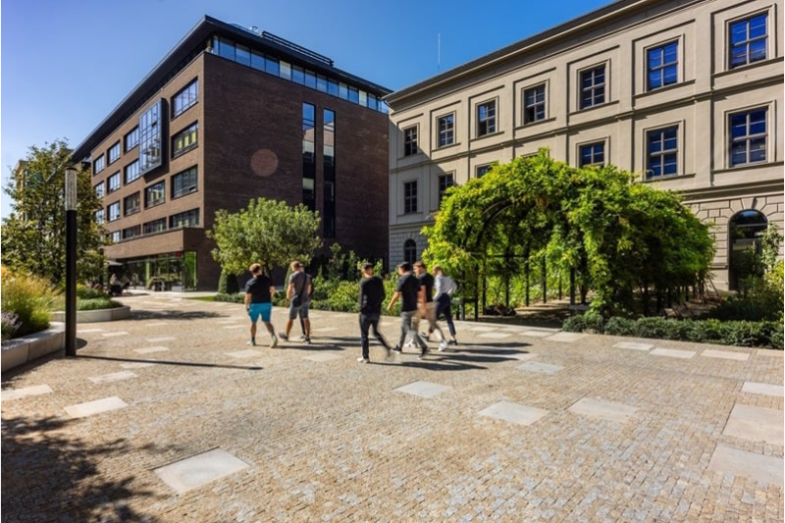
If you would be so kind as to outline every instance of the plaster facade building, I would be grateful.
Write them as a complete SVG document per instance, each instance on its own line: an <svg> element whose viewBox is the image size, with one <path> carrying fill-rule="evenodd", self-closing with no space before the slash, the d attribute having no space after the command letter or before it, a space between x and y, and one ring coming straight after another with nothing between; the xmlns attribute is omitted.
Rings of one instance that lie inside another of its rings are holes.
<svg viewBox="0 0 785 523"><path fill-rule="evenodd" d="M216 289L221 269L209 254L214 245L204 232L212 227L216 210L238 211L257 197L282 200L292 205L303 203L322 217L320 232L327 246L334 241L366 258L387 258L387 167L388 119L382 98L390 90L336 68L330 59L268 33L228 24L206 16L191 30L74 151L73 159L90 161L95 189L105 204L98 215L113 243L104 250L109 259L125 264L127 274L152 289L205 290Z"/></svg>
<svg viewBox="0 0 785 523"><path fill-rule="evenodd" d="M482 175L493 162L504 162L548 148L552 158L577 166L610 163L636 174L639 182L682 193L686 204L705 222L711 223L716 245L712 278L716 288L735 287L731 252L748 247L769 223L783 228L783 2L779 0L621 0L388 96L390 108L389 246L391 264L420 256L428 241L418 231L432 221L445 188Z"/></svg>

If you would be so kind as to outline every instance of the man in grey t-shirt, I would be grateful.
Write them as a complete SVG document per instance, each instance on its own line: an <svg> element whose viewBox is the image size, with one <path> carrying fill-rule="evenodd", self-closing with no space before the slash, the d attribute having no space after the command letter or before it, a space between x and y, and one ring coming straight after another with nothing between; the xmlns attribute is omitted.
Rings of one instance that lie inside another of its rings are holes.
<svg viewBox="0 0 785 523"><path fill-rule="evenodd" d="M279 336L282 340L288 341L293 322L299 315L303 323L306 344L310 344L310 322L308 316L312 286L310 278L304 271L304 265L298 261L293 261L290 266L292 271L289 280L287 288L287 298L289 300L289 318L286 325L285 333L280 333Z"/></svg>

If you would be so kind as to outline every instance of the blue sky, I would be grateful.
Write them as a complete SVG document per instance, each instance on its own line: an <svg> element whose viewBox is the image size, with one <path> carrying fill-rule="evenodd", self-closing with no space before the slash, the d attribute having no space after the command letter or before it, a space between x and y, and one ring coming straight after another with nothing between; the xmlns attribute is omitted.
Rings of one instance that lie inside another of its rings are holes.
<svg viewBox="0 0 785 523"><path fill-rule="evenodd" d="M200 0L6 0L2 10L0 73L0 156L3 186L17 161L27 155L28 147L63 138L76 147L186 33L206 14L227 22L259 27L331 58L339 68L395 90L437 74L437 35L441 34L441 72L608 4L610 0L551 0L547 2L499 0L399 0L395 2L344 0L225 0L220 2ZM7 196L2 194L2 217L11 212Z"/></svg>

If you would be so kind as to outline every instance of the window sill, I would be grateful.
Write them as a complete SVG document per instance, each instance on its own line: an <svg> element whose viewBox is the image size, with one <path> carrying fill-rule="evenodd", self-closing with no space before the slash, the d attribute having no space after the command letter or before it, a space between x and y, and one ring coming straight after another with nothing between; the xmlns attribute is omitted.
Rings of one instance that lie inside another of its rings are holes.
<svg viewBox="0 0 785 523"><path fill-rule="evenodd" d="M688 174L674 174L658 176L650 178L647 178L640 180L643 183L652 183L662 181L668 181L686 179L693 178L697 175L694 173L690 173Z"/></svg>
<svg viewBox="0 0 785 523"><path fill-rule="evenodd" d="M540 125L556 121L556 117L550 117L552 118L547 118L540 120L532 122L527 122L515 128L515 130L523 130Z"/></svg>
<svg viewBox="0 0 785 523"><path fill-rule="evenodd" d="M126 154L132 151L138 147L138 143L129 148L124 150L124 154Z"/></svg>
<svg viewBox="0 0 785 523"><path fill-rule="evenodd" d="M471 139L470 142L475 142L486 139L499 136L504 135L505 131L496 131L498 132L491 133L476 137Z"/></svg>
<svg viewBox="0 0 785 523"><path fill-rule="evenodd" d="M404 155L399 157L398 160L403 160L412 158L425 154L421 151L418 152L414 154L406 155Z"/></svg>
<svg viewBox="0 0 785 523"><path fill-rule="evenodd" d="M603 108L614 105L618 105L619 101L610 101L599 104L590 107L577 109L577 110L570 113L570 116L586 113Z"/></svg>
<svg viewBox="0 0 785 523"><path fill-rule="evenodd" d="M165 203L165 201L161 201L159 202L151 203L145 206L145 209L149 209L163 204Z"/></svg>
<svg viewBox="0 0 785 523"><path fill-rule="evenodd" d="M186 114L190 109L199 104L198 100L177 114L172 114L170 121L171 122L173 121L184 114Z"/></svg>
<svg viewBox="0 0 785 523"><path fill-rule="evenodd" d="M782 162L773 162L768 160L763 162L748 163L746 164L728 167L722 169L718 169L713 171L714 174L721 174L725 173L736 172L747 169L755 169L775 166L782 165Z"/></svg>
<svg viewBox="0 0 785 523"><path fill-rule="evenodd" d="M460 142L455 142L447 145L441 146L440 146L435 149L434 148L434 152L437 152L449 149L460 146Z"/></svg>
<svg viewBox="0 0 785 523"><path fill-rule="evenodd" d="M138 214L141 210L140 208L136 208L129 211L125 212L124 217L133 216L131 215Z"/></svg>
<svg viewBox="0 0 785 523"><path fill-rule="evenodd" d="M773 64L782 62L784 57L775 57L766 60L755 62L751 64L741 65L734 68L727 69L715 74L713 78L719 78L731 75L739 71L747 71L753 68L762 67Z"/></svg>
<svg viewBox="0 0 785 523"><path fill-rule="evenodd" d="M645 98L649 96L653 96L659 93L666 92L681 87L695 84L695 80L689 80L672 84L662 87L652 89L633 95L636 100Z"/></svg>
<svg viewBox="0 0 785 523"><path fill-rule="evenodd" d="M173 200L181 198L198 192L198 188L194 187L192 190L175 195L175 194L172 195L171 200Z"/></svg>
<svg viewBox="0 0 785 523"><path fill-rule="evenodd" d="M197 145L193 145L178 151L173 152L172 157L172 159L175 159L193 150L198 148L198 143Z"/></svg>

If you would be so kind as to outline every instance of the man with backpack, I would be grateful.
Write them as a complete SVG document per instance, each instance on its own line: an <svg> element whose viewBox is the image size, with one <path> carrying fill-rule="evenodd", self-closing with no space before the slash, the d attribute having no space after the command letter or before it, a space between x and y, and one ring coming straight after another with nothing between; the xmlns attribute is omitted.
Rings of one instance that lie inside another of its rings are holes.
<svg viewBox="0 0 785 523"><path fill-rule="evenodd" d="M293 261L290 266L292 272L289 279L286 296L289 301L289 318L286 326L285 333L280 333L279 336L283 341L288 341L293 322L299 316L304 327L305 343L310 345L310 322L308 316L312 288L311 278L304 271L304 265L298 261Z"/></svg>

